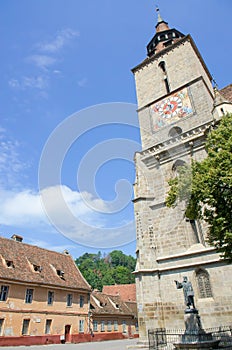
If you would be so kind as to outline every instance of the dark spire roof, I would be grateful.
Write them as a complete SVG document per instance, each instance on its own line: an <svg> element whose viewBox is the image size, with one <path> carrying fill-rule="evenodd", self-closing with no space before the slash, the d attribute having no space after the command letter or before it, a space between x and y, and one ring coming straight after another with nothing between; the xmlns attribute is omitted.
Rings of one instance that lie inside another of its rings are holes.
<svg viewBox="0 0 232 350"><path fill-rule="evenodd" d="M176 42L177 41L182 37L184 37L184 34L175 29L170 29L168 25L168 22L164 21L160 14L159 8L156 8L156 12L158 13L157 20L156 29L156 33L152 39L147 46L147 53L149 57L159 52L168 46Z"/></svg>

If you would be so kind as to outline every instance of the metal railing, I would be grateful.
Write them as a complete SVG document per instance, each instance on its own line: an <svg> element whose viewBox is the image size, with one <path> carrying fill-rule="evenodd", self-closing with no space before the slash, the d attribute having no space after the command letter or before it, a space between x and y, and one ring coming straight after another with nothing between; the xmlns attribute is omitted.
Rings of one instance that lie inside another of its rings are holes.
<svg viewBox="0 0 232 350"><path fill-rule="evenodd" d="M226 326L214 328L207 329L197 332L186 333L186 331L178 329L168 330L164 328L159 328L148 331L149 349L161 350L171 350L177 348L179 344L183 345L189 343L211 343L215 349L223 349L232 350L232 325L230 326Z"/></svg>

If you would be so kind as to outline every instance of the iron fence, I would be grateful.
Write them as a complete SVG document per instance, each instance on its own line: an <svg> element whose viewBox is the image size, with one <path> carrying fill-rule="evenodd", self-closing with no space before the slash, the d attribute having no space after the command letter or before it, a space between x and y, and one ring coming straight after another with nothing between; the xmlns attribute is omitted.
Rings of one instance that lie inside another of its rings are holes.
<svg viewBox="0 0 232 350"><path fill-rule="evenodd" d="M178 329L168 330L164 328L158 328L153 330L149 330L148 333L149 349L162 350L171 350L177 348L180 343L182 346L187 343L197 344L202 343L203 347L208 343L210 343L212 348L217 349L221 349L232 350L232 324L231 326L227 326L207 329L200 332L196 332L186 333L186 331Z"/></svg>

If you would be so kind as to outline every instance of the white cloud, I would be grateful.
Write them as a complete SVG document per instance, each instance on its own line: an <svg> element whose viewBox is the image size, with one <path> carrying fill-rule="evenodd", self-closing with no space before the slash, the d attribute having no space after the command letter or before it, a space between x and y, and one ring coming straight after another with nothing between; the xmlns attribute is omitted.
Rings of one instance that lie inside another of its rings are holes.
<svg viewBox="0 0 232 350"><path fill-rule="evenodd" d="M45 222L46 218L44 213L42 207L39 195L29 190L19 192L15 192L4 190L0 190L1 201L0 206L0 224L4 225L13 226L20 226L24 225L29 226L37 225L38 223Z"/></svg>
<svg viewBox="0 0 232 350"><path fill-rule="evenodd" d="M15 186L17 181L16 179L20 176L23 170L29 166L19 158L19 150L21 146L17 140L13 140L7 139L5 130L1 128L0 133L0 185L4 185L4 188L9 187Z"/></svg>
<svg viewBox="0 0 232 350"><path fill-rule="evenodd" d="M53 53L57 52L60 50L72 39L79 36L79 32L73 30L69 28L65 28L67 29L62 30L56 34L55 38L49 42L39 43L37 46L39 50L44 52Z"/></svg>
<svg viewBox="0 0 232 350"><path fill-rule="evenodd" d="M49 222L44 211L41 199L41 195L37 192L33 192L27 189L18 192L7 190L0 190L0 195L1 199L0 206L0 224L7 225L27 225L31 226ZM104 202L98 199L94 199L90 193L81 193L72 190L68 187L63 185L61 186L56 186L45 189L42 192L43 199L46 198L50 198L49 206L51 210L48 214L55 215L58 221L62 216L62 221L64 225L70 225L65 220L63 202L56 201L60 192L62 193L64 202L72 214L76 217L88 219L88 215L91 220L92 210L85 202L82 198L87 198L89 203L93 203L94 207L98 206L101 211L104 207Z"/></svg>
<svg viewBox="0 0 232 350"><path fill-rule="evenodd" d="M11 88L20 88L20 84L18 80L13 78L9 80L8 83Z"/></svg>
<svg viewBox="0 0 232 350"><path fill-rule="evenodd" d="M36 55L32 55L27 58L27 61L32 63L36 65L38 67L42 69L47 70L47 68L57 62L57 59L53 57L47 55L43 55L35 54Z"/></svg>
<svg viewBox="0 0 232 350"><path fill-rule="evenodd" d="M44 76L23 76L20 80L18 79L10 79L8 83L11 88L15 88L17 89L24 90L29 88L33 88L37 89L42 90L46 89L48 86L49 80L48 82L48 77Z"/></svg>
<svg viewBox="0 0 232 350"><path fill-rule="evenodd" d="M13 191L0 190L0 195L1 199L0 206L0 225L21 227L32 230L32 235L36 232L41 232L54 233L55 228L65 236L70 239L81 244L96 247L115 247L130 242L134 239L134 227L133 223L125 223L120 227L111 228L110 217L108 221L99 214L96 210L92 210L89 205L86 204L85 199L93 207L97 207L101 210L106 209L105 203L100 199L93 198L91 194L85 192L81 193L73 190L66 186L62 185L52 187L45 189L40 193L29 190ZM49 215L49 220L44 211L44 204ZM61 193L63 202L58 198ZM41 199L41 194L43 199L43 206ZM41 242L35 243L41 246ZM51 226L50 221L55 224Z"/></svg>

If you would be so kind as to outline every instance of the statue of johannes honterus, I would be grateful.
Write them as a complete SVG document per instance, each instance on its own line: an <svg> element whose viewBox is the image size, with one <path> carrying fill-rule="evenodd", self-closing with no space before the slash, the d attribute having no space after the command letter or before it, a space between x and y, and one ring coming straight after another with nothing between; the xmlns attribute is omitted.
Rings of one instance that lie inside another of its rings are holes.
<svg viewBox="0 0 232 350"><path fill-rule="evenodd" d="M185 275L183 278L183 282L179 282L176 280L174 281L176 284L177 289L179 289L183 288L183 290L185 301L186 306L190 309L191 308L195 309L194 298L194 291L191 283Z"/></svg>

